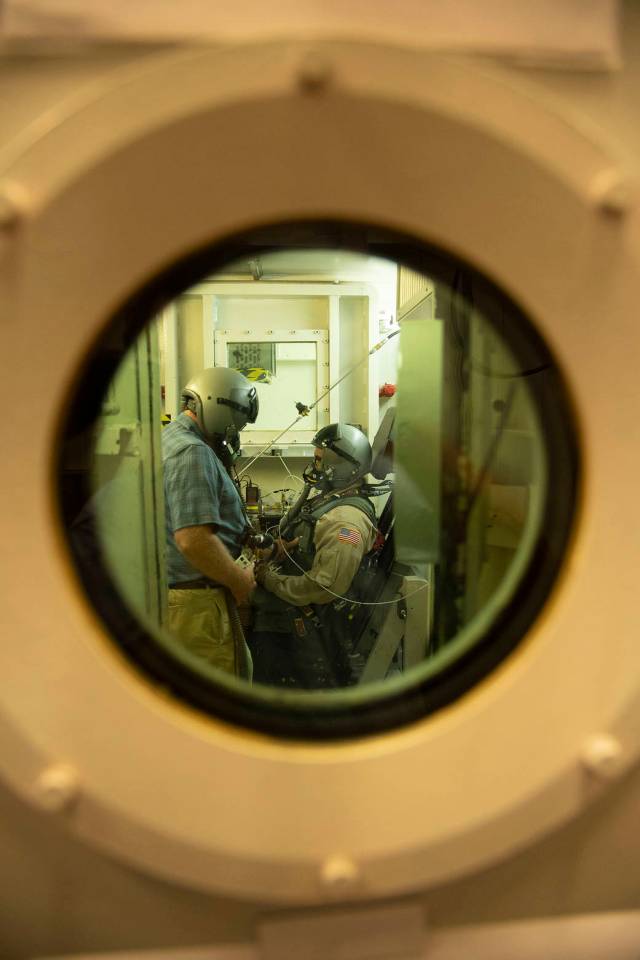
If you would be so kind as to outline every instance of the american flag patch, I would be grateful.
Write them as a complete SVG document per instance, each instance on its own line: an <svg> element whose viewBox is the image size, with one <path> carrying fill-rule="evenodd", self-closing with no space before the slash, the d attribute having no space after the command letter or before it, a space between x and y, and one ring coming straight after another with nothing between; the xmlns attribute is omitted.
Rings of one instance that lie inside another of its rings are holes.
<svg viewBox="0 0 640 960"><path fill-rule="evenodd" d="M344 527L339 530L338 537L338 542L349 543L356 546L360 545L362 541L358 531Z"/></svg>

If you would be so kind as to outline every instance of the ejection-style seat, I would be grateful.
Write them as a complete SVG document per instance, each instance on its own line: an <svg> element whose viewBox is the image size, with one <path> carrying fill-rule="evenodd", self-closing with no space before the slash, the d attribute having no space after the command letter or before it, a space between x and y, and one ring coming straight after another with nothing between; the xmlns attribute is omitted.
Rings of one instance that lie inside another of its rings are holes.
<svg viewBox="0 0 640 960"><path fill-rule="evenodd" d="M397 561L395 552L394 531L393 482L390 482L390 492L379 519L378 528L384 539L364 598L367 602L379 604L371 607L355 641L353 652L360 664L358 684L384 679L391 672L404 672L424 660L428 654L431 619L431 584L422 577L416 576L412 568ZM378 481L389 483L388 479L394 470L394 440L395 408L391 407L385 412L372 446L372 464L370 472Z"/></svg>

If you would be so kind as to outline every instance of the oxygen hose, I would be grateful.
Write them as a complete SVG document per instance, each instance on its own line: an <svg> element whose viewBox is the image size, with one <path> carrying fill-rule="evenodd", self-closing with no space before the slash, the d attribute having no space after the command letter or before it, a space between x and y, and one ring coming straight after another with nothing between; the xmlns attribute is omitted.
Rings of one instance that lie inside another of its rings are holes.
<svg viewBox="0 0 640 960"><path fill-rule="evenodd" d="M289 529L300 513L304 504L308 498L311 491L311 484L305 483L304 487L295 503L289 509L281 521L279 529L279 536L284 539L287 535Z"/></svg>
<svg viewBox="0 0 640 960"><path fill-rule="evenodd" d="M244 679L252 681L253 667L251 654L247 644L242 621L234 596L228 588L223 588L234 642L237 675Z"/></svg>

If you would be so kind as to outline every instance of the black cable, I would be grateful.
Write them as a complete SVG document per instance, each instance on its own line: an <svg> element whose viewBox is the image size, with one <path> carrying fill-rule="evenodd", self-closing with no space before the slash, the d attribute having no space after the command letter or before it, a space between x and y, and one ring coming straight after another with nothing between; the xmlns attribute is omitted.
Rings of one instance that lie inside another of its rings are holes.
<svg viewBox="0 0 640 960"><path fill-rule="evenodd" d="M492 378L507 380L519 379L529 377L551 368L551 364L546 363L530 369L513 373L498 373L482 365L470 364L470 370Z"/></svg>

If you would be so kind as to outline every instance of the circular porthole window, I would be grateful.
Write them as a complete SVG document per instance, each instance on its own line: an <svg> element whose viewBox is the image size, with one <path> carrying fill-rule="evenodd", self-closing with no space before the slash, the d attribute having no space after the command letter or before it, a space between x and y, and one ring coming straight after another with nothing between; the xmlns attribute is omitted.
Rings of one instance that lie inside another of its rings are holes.
<svg viewBox="0 0 640 960"><path fill-rule="evenodd" d="M407 723L450 703L484 677L522 640L550 594L567 546L575 510L578 473L577 441L561 372L530 321L490 280L450 254L388 230L333 222L304 222L254 230L194 254L154 278L112 317L80 374L66 413L58 465L61 513L77 573L114 642L154 683L204 712L274 735L315 739L360 736Z"/></svg>

